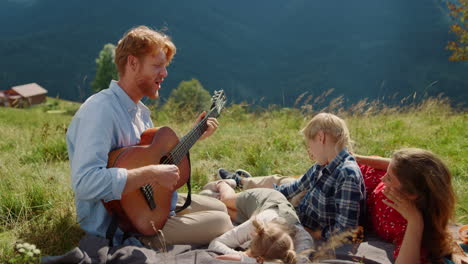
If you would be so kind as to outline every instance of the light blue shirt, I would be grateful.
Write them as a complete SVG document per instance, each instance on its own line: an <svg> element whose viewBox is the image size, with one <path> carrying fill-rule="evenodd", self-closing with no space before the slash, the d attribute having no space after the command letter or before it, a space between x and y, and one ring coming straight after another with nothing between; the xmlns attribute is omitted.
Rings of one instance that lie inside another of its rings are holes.
<svg viewBox="0 0 468 264"><path fill-rule="evenodd" d="M88 98L75 115L67 131L67 142L72 178L72 187L75 193L75 200L78 222L83 230L94 235L104 237L111 219L101 201L120 200L127 178L127 170L122 168L107 168L108 153L118 148L139 144L140 136L144 130L153 127L149 109L140 101L136 105L116 81L111 81L110 87ZM117 235L122 232L118 230ZM173 196L173 206L175 201Z"/></svg>

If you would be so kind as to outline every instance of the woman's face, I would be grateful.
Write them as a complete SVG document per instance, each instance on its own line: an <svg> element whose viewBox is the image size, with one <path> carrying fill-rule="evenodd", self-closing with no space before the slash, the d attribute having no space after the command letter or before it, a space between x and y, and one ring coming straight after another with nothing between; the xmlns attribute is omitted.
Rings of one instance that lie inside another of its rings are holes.
<svg viewBox="0 0 468 264"><path fill-rule="evenodd" d="M395 171L394 168L393 160L391 160L387 169L387 173L383 176L382 180L386 188L387 187L394 188L398 190L402 189L401 188L401 184L394 171Z"/></svg>

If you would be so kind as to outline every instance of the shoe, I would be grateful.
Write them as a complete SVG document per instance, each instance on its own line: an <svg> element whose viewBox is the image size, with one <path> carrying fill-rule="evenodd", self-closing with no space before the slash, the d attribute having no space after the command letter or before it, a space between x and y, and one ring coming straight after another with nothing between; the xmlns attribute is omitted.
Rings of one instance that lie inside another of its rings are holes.
<svg viewBox="0 0 468 264"><path fill-rule="evenodd" d="M242 185L241 182L241 177L240 177L235 173L230 172L223 168L221 168L218 170L218 174L221 179L230 179L235 180L236 184L236 187L240 187Z"/></svg>
<svg viewBox="0 0 468 264"><path fill-rule="evenodd" d="M236 175L233 173L223 168L219 168L221 169L218 169L218 174L221 179L234 179Z"/></svg>
<svg viewBox="0 0 468 264"><path fill-rule="evenodd" d="M242 183L241 182L242 178L244 178L253 177L247 171L240 169L237 170L233 173L230 172L225 169L221 168L218 170L218 174L221 179L231 179L235 180L237 188L238 187L242 187Z"/></svg>
<svg viewBox="0 0 468 264"><path fill-rule="evenodd" d="M221 180L213 181L208 183L204 186L203 186L202 190L210 190L210 191L218 193L218 189L217 184L222 181L229 185L231 188L235 189L237 184L236 185L236 181L232 179L223 179L225 180Z"/></svg>
<svg viewBox="0 0 468 264"><path fill-rule="evenodd" d="M252 177L250 173L242 169L239 169L234 172L241 177L248 178Z"/></svg>

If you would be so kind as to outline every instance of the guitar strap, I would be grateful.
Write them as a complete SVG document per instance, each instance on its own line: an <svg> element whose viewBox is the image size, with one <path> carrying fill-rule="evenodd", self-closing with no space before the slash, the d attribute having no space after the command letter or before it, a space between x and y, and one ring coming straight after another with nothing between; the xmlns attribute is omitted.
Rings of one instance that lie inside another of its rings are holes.
<svg viewBox="0 0 468 264"><path fill-rule="evenodd" d="M106 238L109 242L109 246L112 247L113 247L114 237L118 227L118 219L117 214L113 214L112 217L111 222L108 227L106 233ZM131 236L130 233L124 231L122 239L119 244L123 244L124 241Z"/></svg>
<svg viewBox="0 0 468 264"><path fill-rule="evenodd" d="M175 212L177 213L185 209L189 206L190 206L191 202L191 168L190 169L190 174L187 181L186 186L187 184L187 189L188 191L186 200L184 204L180 208L176 208ZM190 159L190 154L191 153L187 152L187 156L189 163L189 164L191 164ZM189 166L191 167L190 165Z"/></svg>

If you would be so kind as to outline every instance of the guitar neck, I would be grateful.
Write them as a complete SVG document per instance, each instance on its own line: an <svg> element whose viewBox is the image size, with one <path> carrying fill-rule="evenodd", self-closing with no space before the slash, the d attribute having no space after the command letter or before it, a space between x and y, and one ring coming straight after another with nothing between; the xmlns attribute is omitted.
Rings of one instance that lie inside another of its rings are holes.
<svg viewBox="0 0 468 264"><path fill-rule="evenodd" d="M172 160L174 164L178 164L196 142L203 134L208 128L207 121L208 117L215 117L215 112L212 110L184 136L180 138L179 142L170 153Z"/></svg>

